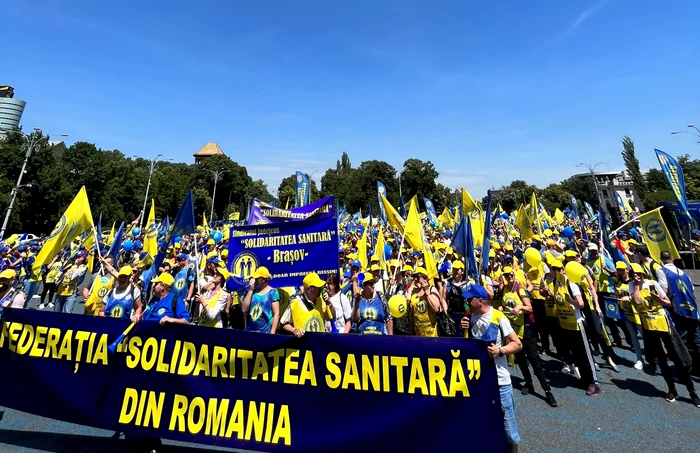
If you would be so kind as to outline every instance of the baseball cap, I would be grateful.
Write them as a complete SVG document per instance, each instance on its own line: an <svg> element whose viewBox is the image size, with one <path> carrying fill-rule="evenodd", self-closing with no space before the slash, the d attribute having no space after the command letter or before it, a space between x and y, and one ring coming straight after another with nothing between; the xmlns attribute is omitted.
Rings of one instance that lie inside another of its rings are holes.
<svg viewBox="0 0 700 453"><path fill-rule="evenodd" d="M510 255L504 255L503 259L505 260L503 261L513 260L513 257Z"/></svg>
<svg viewBox="0 0 700 453"><path fill-rule="evenodd" d="M303 280L303 285L307 287L314 287L321 288L325 286L325 282L319 277L317 273L312 272L306 275Z"/></svg>
<svg viewBox="0 0 700 453"><path fill-rule="evenodd" d="M338 251L338 253L345 253L345 249L342 247L340 247Z"/></svg>
<svg viewBox="0 0 700 453"><path fill-rule="evenodd" d="M403 266L402 271L403 272L409 272L413 273L414 272L413 267L407 264Z"/></svg>
<svg viewBox="0 0 700 453"><path fill-rule="evenodd" d="M562 262L559 259L553 258L550 263L549 261L548 264L549 266L555 269L561 269L564 267Z"/></svg>
<svg viewBox="0 0 700 453"><path fill-rule="evenodd" d="M509 274L514 272L512 267L510 266L505 266L504 268L503 266L502 273L505 274Z"/></svg>
<svg viewBox="0 0 700 453"><path fill-rule="evenodd" d="M473 284L462 289L462 294L464 298L468 300L472 298L478 298L484 300L488 300L488 294L486 290L482 285Z"/></svg>
<svg viewBox="0 0 700 453"><path fill-rule="evenodd" d="M271 275L269 271L266 267L262 266L260 268L259 266L251 276L251 278L257 279L258 278L264 278L269 280L271 277Z"/></svg>
<svg viewBox="0 0 700 453"><path fill-rule="evenodd" d="M229 278L230 274L226 268L225 267L217 266L216 268L216 272L217 272L222 276L224 280L227 280Z"/></svg>
<svg viewBox="0 0 700 453"><path fill-rule="evenodd" d="M372 264L371 268L370 266L370 271L377 271L381 270L380 266L376 264Z"/></svg>
<svg viewBox="0 0 700 453"><path fill-rule="evenodd" d="M1 272L0 273L0 279L12 279L16 277L16 274L14 270L10 269L7 269Z"/></svg>
<svg viewBox="0 0 700 453"><path fill-rule="evenodd" d="M698 234L700 234L700 229L696 229L692 231L692 233L693 235Z"/></svg>
<svg viewBox="0 0 700 453"><path fill-rule="evenodd" d="M187 255L183 253L181 253L176 256L177 261L178 260L187 260Z"/></svg>
<svg viewBox="0 0 700 453"><path fill-rule="evenodd" d="M597 245L593 243L589 243L588 248L588 250L593 250L598 251L598 247Z"/></svg>
<svg viewBox="0 0 700 453"><path fill-rule="evenodd" d="M617 270L623 270L627 269L627 266L625 262L621 261L617 261L615 264L616 271Z"/></svg>
<svg viewBox="0 0 700 453"><path fill-rule="evenodd" d="M634 239L629 239L628 242L628 244L633 245L638 245L638 242Z"/></svg>
<svg viewBox="0 0 700 453"><path fill-rule="evenodd" d="M564 255L566 256L564 257L574 257L574 258L578 256L578 254L576 251L570 250L566 250Z"/></svg>
<svg viewBox="0 0 700 453"><path fill-rule="evenodd" d="M174 280L173 276L168 273L164 272L152 280L152 283L161 283L167 286L172 286L174 281Z"/></svg>
<svg viewBox="0 0 700 453"><path fill-rule="evenodd" d="M457 260L453 263L452 264L452 268L455 269L464 269L465 267L464 263L461 261Z"/></svg>
<svg viewBox="0 0 700 453"><path fill-rule="evenodd" d="M360 261L358 260L353 260L351 263L351 267L356 267L360 268L362 267Z"/></svg>
<svg viewBox="0 0 700 453"><path fill-rule="evenodd" d="M364 279L362 283L362 287L363 286L366 284L370 283L374 284L374 278L372 274L367 272L365 272L364 275Z"/></svg>
<svg viewBox="0 0 700 453"><path fill-rule="evenodd" d="M541 237L538 235L533 235L532 238L533 241L537 241L541 242Z"/></svg>
<svg viewBox="0 0 700 453"><path fill-rule="evenodd" d="M427 277L428 273L426 269L422 267L416 267L413 273L416 275L423 275Z"/></svg>
<svg viewBox="0 0 700 453"><path fill-rule="evenodd" d="M631 263L631 268L634 273L644 274L644 271L641 265L637 263Z"/></svg>
<svg viewBox="0 0 700 453"><path fill-rule="evenodd" d="M206 263L209 264L213 264L217 265L222 261L217 257L214 257L207 259Z"/></svg>
<svg viewBox="0 0 700 453"><path fill-rule="evenodd" d="M132 267L127 265L120 268L119 273L118 275L123 276L121 275L128 276L132 275L133 271Z"/></svg>

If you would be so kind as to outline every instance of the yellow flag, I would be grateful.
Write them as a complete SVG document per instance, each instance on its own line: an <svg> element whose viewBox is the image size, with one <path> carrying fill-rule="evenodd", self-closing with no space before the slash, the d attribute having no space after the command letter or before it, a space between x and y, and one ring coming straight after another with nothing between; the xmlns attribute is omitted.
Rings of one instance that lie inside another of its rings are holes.
<svg viewBox="0 0 700 453"><path fill-rule="evenodd" d="M458 225L461 219L460 213L460 209L457 209L455 213L454 220L454 224L457 225Z"/></svg>
<svg viewBox="0 0 700 453"><path fill-rule="evenodd" d="M470 220L473 236L473 242L474 246L482 246L484 231L484 215L483 210L478 207L472 211L470 215Z"/></svg>
<svg viewBox="0 0 700 453"><path fill-rule="evenodd" d="M402 234L404 229L405 221L389 202L382 193L379 193L380 198L385 211L387 215L387 219L390 225L398 229Z"/></svg>
<svg viewBox="0 0 700 453"><path fill-rule="evenodd" d="M409 212L410 210L412 208L410 207L415 205L416 210L419 211L418 204L418 199L417 195L414 195L409 201Z"/></svg>
<svg viewBox="0 0 700 453"><path fill-rule="evenodd" d="M564 222L565 221L565 217L562 211L558 208L556 208L554 216L554 220L558 223L560 224Z"/></svg>
<svg viewBox="0 0 700 453"><path fill-rule="evenodd" d="M112 244L115 234L115 230L116 222L114 222L112 227L107 240L106 245L109 246Z"/></svg>
<svg viewBox="0 0 700 453"><path fill-rule="evenodd" d="M386 262L384 250L385 246L385 242L383 233L383 229L381 226L379 229L377 241L375 249L375 253L379 259L379 265L382 270L386 270Z"/></svg>
<svg viewBox="0 0 700 453"><path fill-rule="evenodd" d="M229 215L229 220L232 221L236 221L240 220L240 212L234 212Z"/></svg>
<svg viewBox="0 0 700 453"><path fill-rule="evenodd" d="M413 250L422 250L423 246L423 229L417 207L417 203L411 203L407 218L404 232L405 240Z"/></svg>
<svg viewBox="0 0 700 453"><path fill-rule="evenodd" d="M285 210L288 210L289 209L289 205L290 199L288 196L288 198L285 205Z"/></svg>
<svg viewBox="0 0 700 453"><path fill-rule="evenodd" d="M367 269L367 232L368 228L366 227L361 238L357 243L357 251L358 259L360 262L363 270Z"/></svg>
<svg viewBox="0 0 700 453"><path fill-rule="evenodd" d="M670 253L674 259L681 259L678 251L660 214L660 208L642 214L639 218L644 234L644 241L651 255L656 261L661 262L660 255L661 251L666 251Z"/></svg>
<svg viewBox="0 0 700 453"><path fill-rule="evenodd" d="M50 262L53 258L58 253L75 238L94 226L90 208L86 192L84 185L69 206L49 236L47 241L39 253L33 265L37 268Z"/></svg>
<svg viewBox="0 0 700 453"><path fill-rule="evenodd" d="M533 230L535 234L540 234L542 230L541 225L539 213L539 208L534 191L531 196L531 201L527 208L527 214L530 220L531 225Z"/></svg>
<svg viewBox="0 0 700 453"><path fill-rule="evenodd" d="M203 230L203 234L207 236L208 238L209 234L209 225L205 213L203 213L203 221L202 226Z"/></svg>
<svg viewBox="0 0 700 453"><path fill-rule="evenodd" d="M531 224L524 205L521 204L517 213L515 221L515 227L520 230L522 240L526 242L530 240L534 234Z"/></svg>
<svg viewBox="0 0 700 453"><path fill-rule="evenodd" d="M152 202L146 226L146 230L144 238L143 251L149 255L147 256L155 257L157 253L157 240L158 232L156 227L155 216L155 210L154 201L152 198Z"/></svg>
<svg viewBox="0 0 700 453"><path fill-rule="evenodd" d="M450 227L454 227L454 219L452 215L447 207L445 207L442 213L438 218L439 221L444 225Z"/></svg>
<svg viewBox="0 0 700 453"><path fill-rule="evenodd" d="M105 295L113 288L114 278L109 275L97 275L89 296L85 303L85 309L89 315L97 316L102 308L102 301Z"/></svg>
<svg viewBox="0 0 700 453"><path fill-rule="evenodd" d="M437 267L432 249L430 245L424 235L422 240L424 240L422 249L423 253L425 268L428 273L428 279L434 279L438 274Z"/></svg>
<svg viewBox="0 0 700 453"><path fill-rule="evenodd" d="M476 208L477 210L477 205L468 192L463 188L461 189L462 199L462 208L464 215L468 215L472 213Z"/></svg>
<svg viewBox="0 0 700 453"><path fill-rule="evenodd" d="M94 268L94 258L95 260L94 251L96 243L94 231L90 230L82 243L84 247L88 254L86 265L89 272L92 273Z"/></svg>

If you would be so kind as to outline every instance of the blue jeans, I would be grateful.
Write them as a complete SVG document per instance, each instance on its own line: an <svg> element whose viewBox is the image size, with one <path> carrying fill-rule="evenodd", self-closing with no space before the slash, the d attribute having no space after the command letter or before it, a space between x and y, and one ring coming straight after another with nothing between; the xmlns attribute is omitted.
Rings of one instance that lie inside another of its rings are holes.
<svg viewBox="0 0 700 453"><path fill-rule="evenodd" d="M25 295L25 300L23 308L26 308L33 296L37 294L41 285L42 281L31 282L28 278L24 283L23 291Z"/></svg>
<svg viewBox="0 0 700 453"><path fill-rule="evenodd" d="M674 316L673 319L677 332L690 351L694 350L700 355L700 322L696 320L679 316Z"/></svg>
<svg viewBox="0 0 700 453"><path fill-rule="evenodd" d="M55 297L54 304L54 312L72 313L73 309L76 299L76 295L62 296L59 295Z"/></svg>
<svg viewBox="0 0 700 453"><path fill-rule="evenodd" d="M625 324L630 336L631 342L632 340L632 345L638 361L643 361L643 357L638 335L640 332L641 327L625 319Z"/></svg>
<svg viewBox="0 0 700 453"><path fill-rule="evenodd" d="M515 418L514 401L512 389L512 385L499 385L501 403L504 414L504 424L507 441L509 445L517 445L520 441Z"/></svg>

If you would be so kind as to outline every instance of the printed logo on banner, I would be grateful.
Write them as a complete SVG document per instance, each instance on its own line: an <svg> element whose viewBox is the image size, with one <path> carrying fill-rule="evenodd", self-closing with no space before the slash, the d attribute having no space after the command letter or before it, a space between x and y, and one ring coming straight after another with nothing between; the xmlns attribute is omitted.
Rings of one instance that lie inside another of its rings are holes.
<svg viewBox="0 0 700 453"><path fill-rule="evenodd" d="M252 225L261 225L268 224L272 223L268 220L270 219L263 218L261 217L252 222Z"/></svg>
<svg viewBox="0 0 700 453"><path fill-rule="evenodd" d="M302 181L302 177L303 176L299 175L297 177L297 182L301 183Z"/></svg>
<svg viewBox="0 0 700 453"><path fill-rule="evenodd" d="M385 188L382 186L379 187L379 192L382 194L386 193L385 192Z"/></svg>
<svg viewBox="0 0 700 453"><path fill-rule="evenodd" d="M237 284L244 285L249 280L251 276L259 266L258 260L256 256L249 252L245 251L238 254L234 257L232 270L234 279Z"/></svg>
<svg viewBox="0 0 700 453"><path fill-rule="evenodd" d="M663 228L660 220L656 218L652 218L645 224L644 231L646 232L649 239L654 242L663 242L666 238L666 234Z"/></svg>
<svg viewBox="0 0 700 453"><path fill-rule="evenodd" d="M62 232L66 225L67 221L66 217L67 216L63 215L56 226L51 233L48 238L48 240L52 239Z"/></svg>
<svg viewBox="0 0 700 453"><path fill-rule="evenodd" d="M100 298L104 298L107 294L109 290L105 287L103 285L98 291L98 295ZM105 284L104 282L103 284Z"/></svg>

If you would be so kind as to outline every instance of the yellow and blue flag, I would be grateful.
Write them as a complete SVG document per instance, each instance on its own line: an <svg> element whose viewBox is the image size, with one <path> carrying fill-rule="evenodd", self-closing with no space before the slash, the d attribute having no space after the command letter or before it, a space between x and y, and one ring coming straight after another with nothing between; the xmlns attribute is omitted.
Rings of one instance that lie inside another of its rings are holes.
<svg viewBox="0 0 700 453"><path fill-rule="evenodd" d="M675 195L681 207L688 217L691 217L688 210L684 177L684 174L682 168L676 159L661 150L655 149L656 155L661 167L664 172Z"/></svg>
<svg viewBox="0 0 700 453"><path fill-rule="evenodd" d="M155 257L157 250L157 239L158 235L157 226L155 222L155 210L154 201L152 198L152 202L146 226L146 230L144 238L143 251L147 253L151 257Z"/></svg>
<svg viewBox="0 0 700 453"><path fill-rule="evenodd" d="M117 260L119 252L120 251L124 233L124 229L125 225L123 221L115 234L113 234L113 239L110 243L110 248L106 256L110 256L113 258L113 262L117 264Z"/></svg>
<svg viewBox="0 0 700 453"><path fill-rule="evenodd" d="M381 197L382 195L386 197L386 189L382 182L377 181L378 201L378 203L380 211L380 218L385 222L387 222L387 215L386 210L382 202Z"/></svg>
<svg viewBox="0 0 700 453"><path fill-rule="evenodd" d="M304 173L296 171L296 182L295 199L295 203L296 207L300 207L305 206L309 204L309 181L307 176Z"/></svg>
<svg viewBox="0 0 700 453"><path fill-rule="evenodd" d="M66 210L53 230L48 239L39 253L33 265L37 267L48 264L53 258L57 254L67 245L69 245L74 238L78 237L84 232L94 227L94 225L88 200L85 187L83 186Z"/></svg>
<svg viewBox="0 0 700 453"><path fill-rule="evenodd" d="M661 262L660 254L663 250L669 252L674 259L681 259L678 251L660 214L660 208L642 214L639 218L644 234L644 241L651 255L657 262Z"/></svg>

